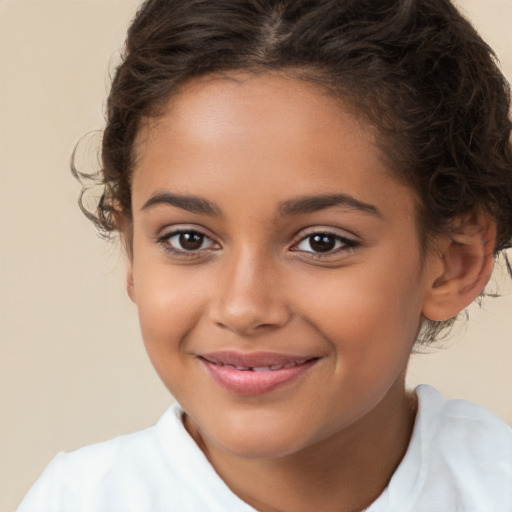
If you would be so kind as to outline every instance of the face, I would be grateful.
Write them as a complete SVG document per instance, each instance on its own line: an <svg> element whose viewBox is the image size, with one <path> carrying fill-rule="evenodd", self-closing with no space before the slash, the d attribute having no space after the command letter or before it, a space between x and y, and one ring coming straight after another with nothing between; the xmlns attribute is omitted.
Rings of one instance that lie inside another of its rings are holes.
<svg viewBox="0 0 512 512"><path fill-rule="evenodd" d="M276 457L294 453L341 434L376 408L403 385L404 372L421 320L422 306L431 282L420 254L413 191L395 180L377 150L371 129L312 85L277 76L239 76L235 79L209 77L186 85L167 105L164 115L145 126L139 135L137 164L133 179L133 255L128 281L130 295L138 307L143 338L154 368L205 440L213 446L242 457Z"/></svg>

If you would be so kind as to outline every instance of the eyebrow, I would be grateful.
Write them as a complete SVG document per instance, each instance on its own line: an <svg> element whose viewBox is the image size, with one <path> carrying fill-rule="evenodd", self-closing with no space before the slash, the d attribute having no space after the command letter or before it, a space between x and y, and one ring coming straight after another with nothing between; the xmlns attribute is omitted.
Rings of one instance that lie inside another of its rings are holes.
<svg viewBox="0 0 512 512"><path fill-rule="evenodd" d="M381 212L374 206L356 199L348 194L329 194L327 195L302 196L288 200L280 204L279 209L280 216L291 216L316 212L325 209L338 206L344 207L351 210L355 210L378 217L382 217Z"/></svg>
<svg viewBox="0 0 512 512"><path fill-rule="evenodd" d="M194 213L212 216L221 216L221 211L219 207L206 199L190 195L185 195L162 192L154 195L147 200L141 208L141 210L147 210L159 205L171 205L185 210Z"/></svg>
<svg viewBox="0 0 512 512"><path fill-rule="evenodd" d="M378 217L382 217L380 211L374 206L356 199L348 194L329 194L325 195L301 196L284 201L279 206L278 210L281 216L285 217L311 213L338 206L356 210ZM185 195L166 192L161 192L154 195L147 200L141 208L141 210L147 210L159 205L169 205L177 207L193 213L214 216L221 216L222 212L217 205L203 198L191 195Z"/></svg>

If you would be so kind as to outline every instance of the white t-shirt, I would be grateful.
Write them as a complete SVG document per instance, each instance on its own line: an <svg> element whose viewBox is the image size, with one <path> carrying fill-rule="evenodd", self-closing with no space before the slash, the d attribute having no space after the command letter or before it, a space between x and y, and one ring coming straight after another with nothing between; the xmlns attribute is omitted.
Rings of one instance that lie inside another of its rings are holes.
<svg viewBox="0 0 512 512"><path fill-rule="evenodd" d="M18 508L18 512L254 512L253 508L234 495L218 475L183 426L179 405L173 405L154 427L105 442L89 446L68 454L61 453L52 461ZM446 400L432 387L421 385L416 390L419 403L418 412L411 441L405 456L382 495L368 508L366 512L512 512L512 429L487 410L463 400Z"/></svg>

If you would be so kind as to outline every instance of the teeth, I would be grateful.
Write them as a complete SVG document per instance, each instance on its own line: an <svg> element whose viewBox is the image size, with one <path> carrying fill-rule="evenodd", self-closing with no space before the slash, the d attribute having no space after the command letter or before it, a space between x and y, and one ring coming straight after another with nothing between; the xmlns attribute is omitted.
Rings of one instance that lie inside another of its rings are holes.
<svg viewBox="0 0 512 512"><path fill-rule="evenodd" d="M272 371L291 368L302 364L306 362L308 360L306 359L302 359L296 361L284 364L279 364L263 367L253 367L252 370L255 371L259 372L268 371Z"/></svg>
<svg viewBox="0 0 512 512"><path fill-rule="evenodd" d="M221 363L220 366L222 366L238 370L242 371L246 371L250 370L250 367L227 364Z"/></svg>
<svg viewBox="0 0 512 512"><path fill-rule="evenodd" d="M239 371L252 371L259 372L274 371L278 370L291 368L300 365L304 364L309 359L305 358L302 359L283 364L277 364L268 366L254 367L244 366L218 362L212 363L214 364L238 370Z"/></svg>
<svg viewBox="0 0 512 512"><path fill-rule="evenodd" d="M221 364L221 366L223 366L241 371L247 371L251 370L251 368L246 366L235 365L229 364Z"/></svg>

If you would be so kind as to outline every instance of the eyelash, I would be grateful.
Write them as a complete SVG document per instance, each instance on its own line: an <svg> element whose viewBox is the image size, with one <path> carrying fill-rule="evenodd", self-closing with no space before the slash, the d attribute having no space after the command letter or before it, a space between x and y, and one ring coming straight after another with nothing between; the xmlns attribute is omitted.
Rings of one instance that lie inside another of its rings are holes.
<svg viewBox="0 0 512 512"><path fill-rule="evenodd" d="M351 238L345 237L328 230L316 230L303 235L295 242L293 244L290 250L294 252L298 252L307 253L309 258L313 258L317 260L327 259L330 257L337 256L339 257L341 253L346 253L343 255L349 255L353 253L360 244L360 242ZM296 248L301 244L309 240L310 249L313 237L317 237L328 238L334 241L335 247L331 250L324 252L307 251Z"/></svg>
<svg viewBox="0 0 512 512"><path fill-rule="evenodd" d="M204 253L205 249L190 250L182 249L177 249L172 246L170 242L172 238L187 234L190 235L197 235L202 238L202 244L206 240L210 240L212 245L218 245L210 237L198 230L194 229L179 229L165 234L157 239L157 243L161 246L164 251L178 257L187 258L199 258L204 257Z"/></svg>
<svg viewBox="0 0 512 512"><path fill-rule="evenodd" d="M340 253L352 254L361 243L351 238L342 236L327 230L317 230L303 235L294 242L289 250L293 252L298 252L310 255L307 257L317 260L327 259ZM199 230L183 228L167 233L162 236L158 237L157 242L165 252L183 258L201 258L205 256L205 251L215 250L220 246L207 235ZM170 240L181 235L196 235L201 237L201 246L208 239L212 247L204 249L199 248L197 250L177 249L170 244ZM329 250L324 253L299 249L300 244L309 240L309 247L311 248L311 242L313 237L321 237L333 239L335 245L333 249Z"/></svg>

